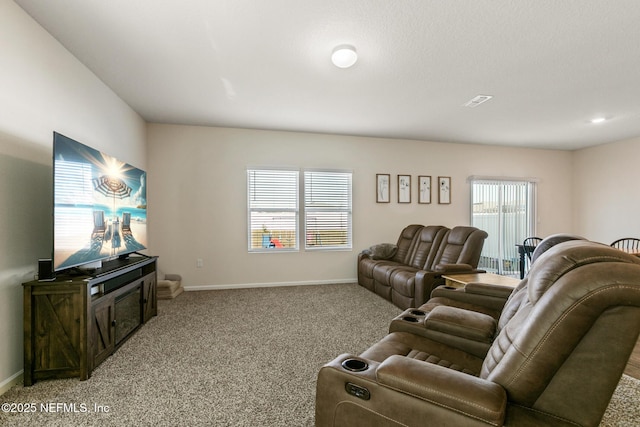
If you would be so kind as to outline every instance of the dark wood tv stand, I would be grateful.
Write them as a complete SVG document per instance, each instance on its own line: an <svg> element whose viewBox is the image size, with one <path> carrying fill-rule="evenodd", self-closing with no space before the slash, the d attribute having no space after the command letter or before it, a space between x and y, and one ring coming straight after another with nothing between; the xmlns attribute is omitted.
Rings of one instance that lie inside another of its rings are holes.
<svg viewBox="0 0 640 427"><path fill-rule="evenodd" d="M132 256L125 259L117 259L103 263L102 268L92 271L90 275L84 275L69 273L58 275L54 281L32 281L24 284L24 385L29 386L42 379L77 377L84 381L89 378L93 369L109 356L148 320L157 314L157 257Z"/></svg>

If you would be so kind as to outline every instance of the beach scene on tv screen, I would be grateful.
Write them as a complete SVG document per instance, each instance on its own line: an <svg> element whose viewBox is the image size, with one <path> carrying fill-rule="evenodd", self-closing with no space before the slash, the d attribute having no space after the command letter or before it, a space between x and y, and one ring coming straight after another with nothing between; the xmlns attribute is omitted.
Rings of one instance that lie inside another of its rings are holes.
<svg viewBox="0 0 640 427"><path fill-rule="evenodd" d="M146 224L147 220L146 197L146 172L71 139L56 134L54 144L54 270L59 270L145 249L147 244Z"/></svg>

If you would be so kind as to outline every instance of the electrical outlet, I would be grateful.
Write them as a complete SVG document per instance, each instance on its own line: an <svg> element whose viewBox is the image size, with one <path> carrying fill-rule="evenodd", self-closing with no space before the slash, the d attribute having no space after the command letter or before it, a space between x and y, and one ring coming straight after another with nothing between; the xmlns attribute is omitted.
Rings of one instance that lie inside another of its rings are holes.
<svg viewBox="0 0 640 427"><path fill-rule="evenodd" d="M196 261L196 267L198 268L202 268L203 266L203 259L199 258Z"/></svg>

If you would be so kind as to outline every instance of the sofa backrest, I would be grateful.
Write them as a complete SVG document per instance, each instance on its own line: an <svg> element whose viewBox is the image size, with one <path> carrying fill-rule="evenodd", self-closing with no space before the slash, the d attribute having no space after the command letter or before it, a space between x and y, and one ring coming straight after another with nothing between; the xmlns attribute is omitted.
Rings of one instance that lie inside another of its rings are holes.
<svg viewBox="0 0 640 427"><path fill-rule="evenodd" d="M444 237L449 230L447 227L441 226L424 226L416 235L416 239L408 265L409 265L415 268L429 270L431 267Z"/></svg>
<svg viewBox="0 0 640 427"><path fill-rule="evenodd" d="M411 259L419 231L425 227L417 224L413 224L404 228L401 232L397 242L397 250L393 258L393 261L408 265Z"/></svg>
<svg viewBox="0 0 640 427"><path fill-rule="evenodd" d="M433 262L433 267L439 264L467 264L474 268L477 268L484 241L488 236L486 232L477 228L469 226L456 226L449 231L444 237L437 254Z"/></svg>
<svg viewBox="0 0 640 427"><path fill-rule="evenodd" d="M597 425L620 378L640 332L640 259L605 245L584 240L573 240L558 244L547 251L533 264L528 275L510 305L518 308L513 312L503 312L502 316L510 317L492 344L482 366L480 377L498 383L506 389L514 412L542 411L581 425Z"/></svg>

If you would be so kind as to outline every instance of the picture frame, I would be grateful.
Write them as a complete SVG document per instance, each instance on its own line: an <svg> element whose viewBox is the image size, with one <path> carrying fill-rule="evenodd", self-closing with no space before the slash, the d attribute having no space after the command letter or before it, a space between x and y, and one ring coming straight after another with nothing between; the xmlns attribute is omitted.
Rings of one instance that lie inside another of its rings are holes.
<svg viewBox="0 0 640 427"><path fill-rule="evenodd" d="M420 175L422 176L418 176L418 184L419 188L418 199L418 203L423 204L431 204L431 176L426 176Z"/></svg>
<svg viewBox="0 0 640 427"><path fill-rule="evenodd" d="M438 179L438 204L451 204L451 177L439 176Z"/></svg>
<svg viewBox="0 0 640 427"><path fill-rule="evenodd" d="M390 203L390 174L376 174L376 203Z"/></svg>
<svg viewBox="0 0 640 427"><path fill-rule="evenodd" d="M398 175L398 203L411 203L411 175Z"/></svg>

